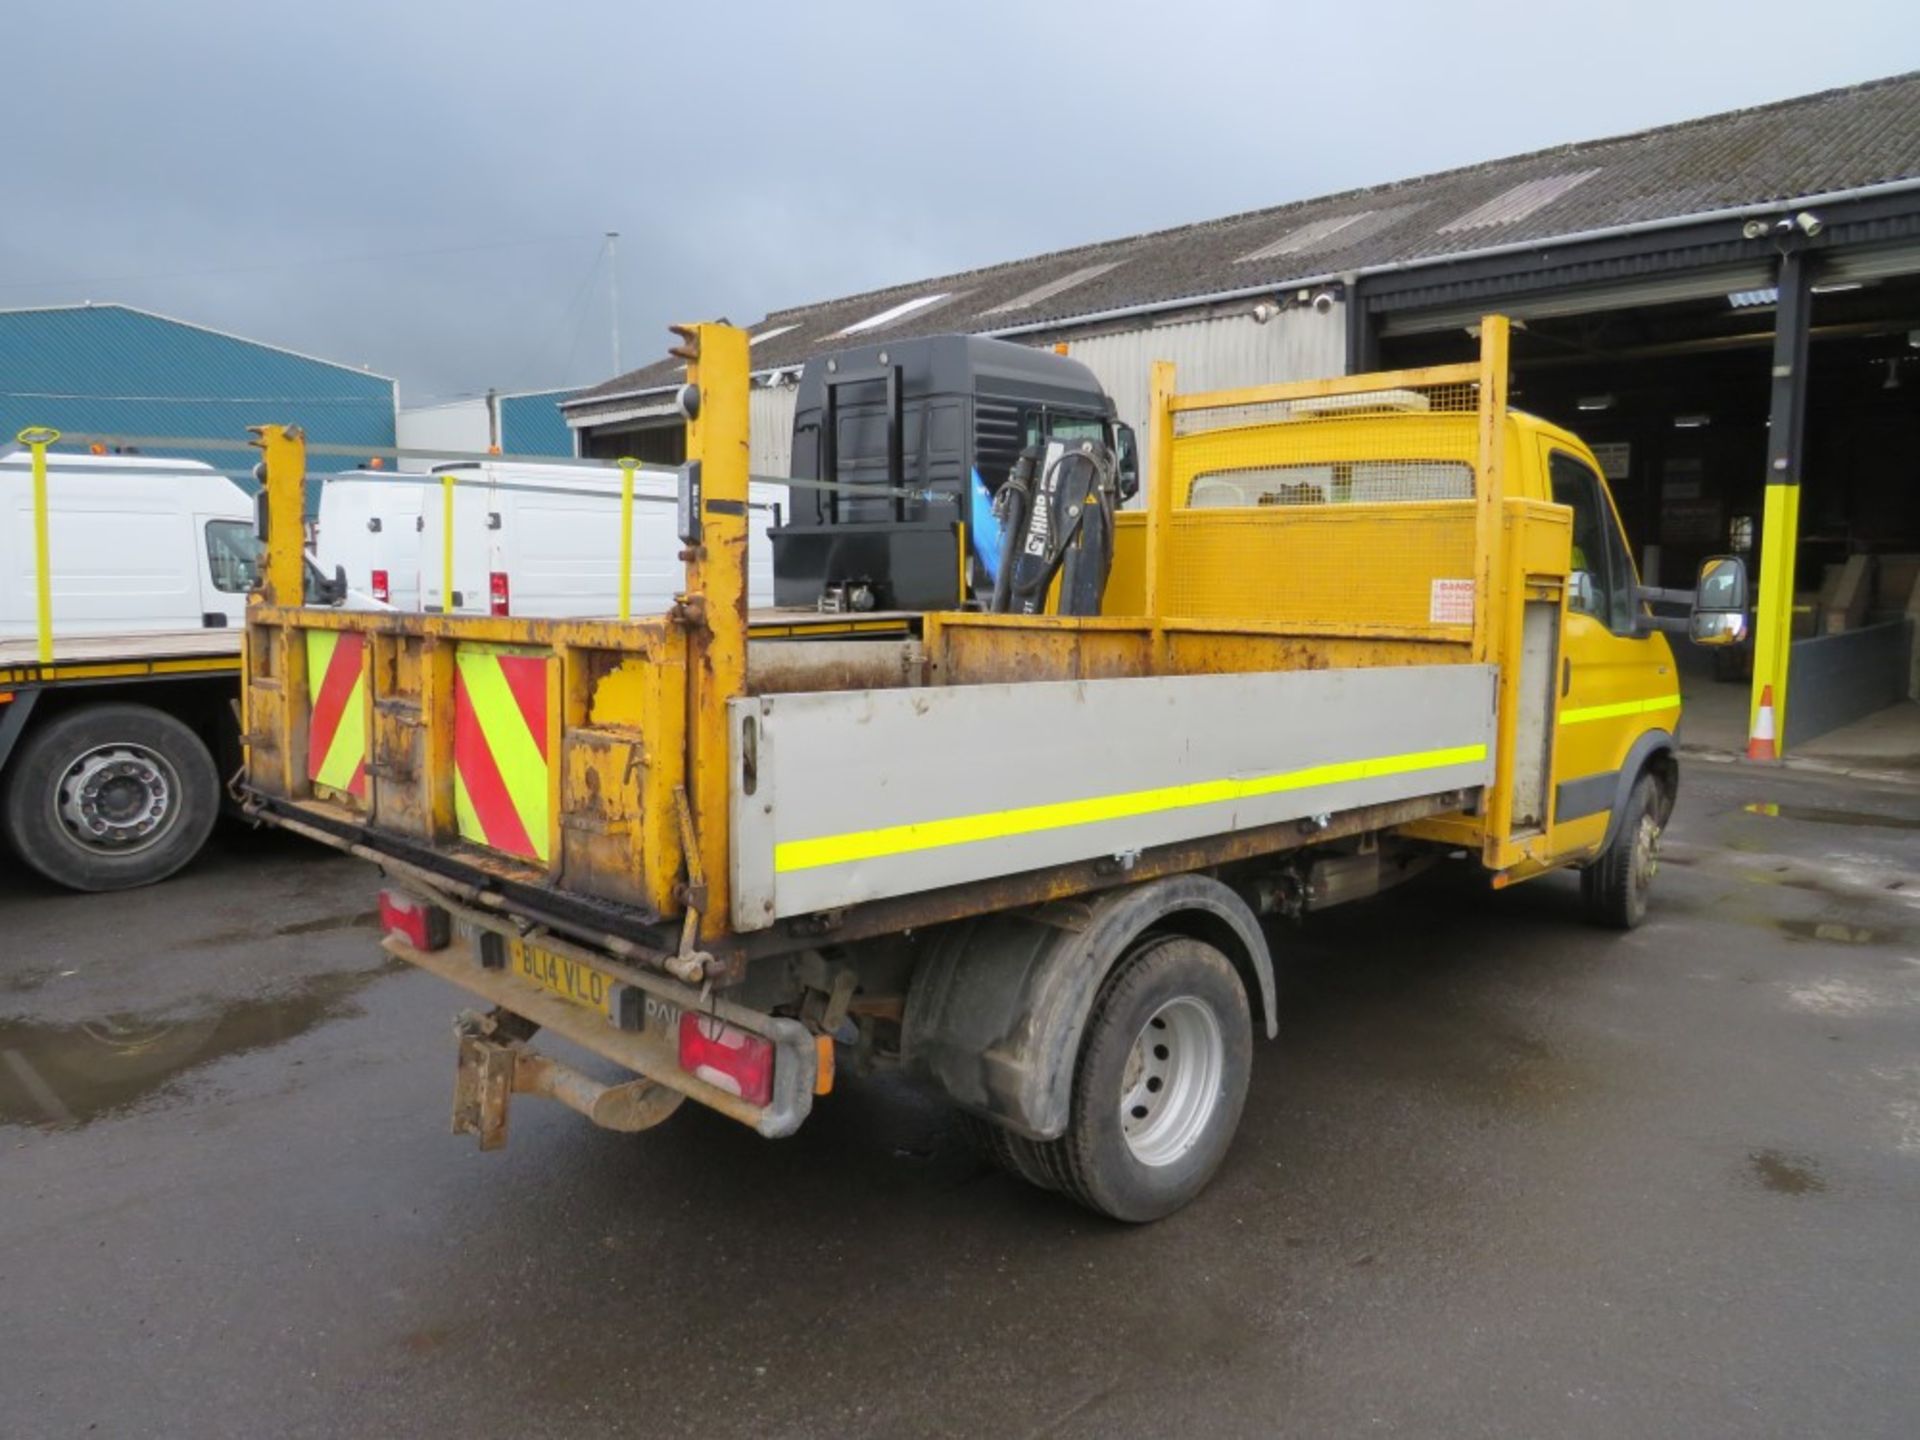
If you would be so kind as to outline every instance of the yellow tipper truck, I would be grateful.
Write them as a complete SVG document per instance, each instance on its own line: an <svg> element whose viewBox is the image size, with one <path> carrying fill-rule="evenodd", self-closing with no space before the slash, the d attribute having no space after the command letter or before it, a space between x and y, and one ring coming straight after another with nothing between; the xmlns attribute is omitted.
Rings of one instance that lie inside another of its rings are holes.
<svg viewBox="0 0 1920 1440"><path fill-rule="evenodd" d="M743 588L749 367L746 335L720 324L682 330L688 441L681 519L687 587L668 614L622 622L303 609L297 548L274 538L246 627L246 803L256 816L380 864L386 949L479 997L460 1023L453 1123L489 1148L505 1143L512 1096L542 1094L618 1130L653 1126L690 1098L776 1137L793 1133L840 1072L905 1066L951 1095L992 1157L1023 1177L1125 1221L1163 1217L1196 1195L1221 1162L1239 1121L1257 1032L1276 1033L1275 989L1265 922L1371 894L1438 858L1470 856L1501 884L1576 865L1594 918L1623 927L1639 920L1676 784L1677 679L1591 452L1569 433L1506 408L1507 323L1488 319L1477 364L1179 396L1170 366L1155 370L1147 512L1123 521L1101 615L930 614L918 640L749 640ZM271 537L295 536L303 459L298 433L264 426ZM1741 632L1745 572L1713 561L1690 625L1710 643ZM544 1028L621 1069L598 1079L533 1047ZM315 777L354 772L346 791Z"/></svg>

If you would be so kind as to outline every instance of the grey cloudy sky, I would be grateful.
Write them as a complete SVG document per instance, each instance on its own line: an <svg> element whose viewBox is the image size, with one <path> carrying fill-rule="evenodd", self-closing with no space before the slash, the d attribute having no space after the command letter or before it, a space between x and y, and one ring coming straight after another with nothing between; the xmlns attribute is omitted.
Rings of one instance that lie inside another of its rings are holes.
<svg viewBox="0 0 1920 1440"><path fill-rule="evenodd" d="M595 382L611 371L602 231L621 230L621 324L628 367L659 355L668 320L722 314L746 323L777 307L1874 78L1920 66L1920 7L1910 0L1710 3L1705 0L1284 6L1211 0L1156 3L764 4L516 3L32 0L9 8L0 109L7 139L0 307L116 299L397 376L405 404L484 390Z"/></svg>

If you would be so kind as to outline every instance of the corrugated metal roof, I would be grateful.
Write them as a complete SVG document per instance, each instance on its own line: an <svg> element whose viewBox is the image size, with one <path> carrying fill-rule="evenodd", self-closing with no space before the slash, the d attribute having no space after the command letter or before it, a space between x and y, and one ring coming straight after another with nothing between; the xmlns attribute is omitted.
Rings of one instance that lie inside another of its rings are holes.
<svg viewBox="0 0 1920 1440"><path fill-rule="evenodd" d="M69 433L94 432L246 439L249 424L298 423L313 442L392 447L395 433L395 384L384 377L118 304L0 311L0 445L27 425L49 425ZM254 457L244 452L183 449L158 452L191 456L224 471L250 473ZM313 457L315 473L352 468L351 458Z"/></svg>
<svg viewBox="0 0 1920 1440"><path fill-rule="evenodd" d="M1449 258L1499 245L1565 238L1618 226L1920 178L1920 71L1906 75L1623 136L1573 144L1460 169L775 312L762 322L769 335L752 353L759 369L793 365L834 344L850 324L927 296L951 296L932 310L904 313L884 333L908 336L945 330L990 331L1008 324L1061 323L1130 306L1176 302L1269 283L1279 288L1310 276ZM582 419L601 401L677 382L681 366L665 360L582 391L567 406Z"/></svg>
<svg viewBox="0 0 1920 1440"><path fill-rule="evenodd" d="M1601 173L1597 168L1563 174L1542 176L1522 182L1504 191L1457 218L1439 226L1436 234L1446 234L1513 224L1537 212L1577 187Z"/></svg>

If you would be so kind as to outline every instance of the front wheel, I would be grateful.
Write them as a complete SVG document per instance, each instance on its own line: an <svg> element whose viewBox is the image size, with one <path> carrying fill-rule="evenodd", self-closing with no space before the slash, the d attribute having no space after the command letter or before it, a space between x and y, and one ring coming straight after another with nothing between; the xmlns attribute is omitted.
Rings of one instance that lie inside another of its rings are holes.
<svg viewBox="0 0 1920 1440"><path fill-rule="evenodd" d="M1591 923L1625 931L1637 927L1645 918L1648 894L1658 867L1658 848L1662 830L1660 795L1657 782L1652 774L1642 774L1634 785L1616 831L1602 855L1581 872L1583 906Z"/></svg>
<svg viewBox="0 0 1920 1440"><path fill-rule="evenodd" d="M1240 1120L1251 1069L1252 1025L1246 989L1226 956L1212 946L1182 936L1150 939L1123 959L1104 983L1089 1017L1076 1069L1069 1125L1063 1137L1034 1147L1056 1187L1091 1209L1129 1223L1157 1220L1183 1207L1206 1186L1224 1159Z"/></svg>
<svg viewBox="0 0 1920 1440"><path fill-rule="evenodd" d="M152 883L175 873L201 849L217 817L220 795L218 773L205 744L180 720L145 705L103 704L62 713L28 736L13 757L0 803L0 819L20 859L53 882L80 891L119 890Z"/></svg>

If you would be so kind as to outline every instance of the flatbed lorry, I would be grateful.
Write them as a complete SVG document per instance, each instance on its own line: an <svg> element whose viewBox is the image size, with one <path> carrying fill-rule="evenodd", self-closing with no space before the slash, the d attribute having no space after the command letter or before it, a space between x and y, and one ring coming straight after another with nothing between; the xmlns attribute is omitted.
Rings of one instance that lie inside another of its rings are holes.
<svg viewBox="0 0 1920 1440"><path fill-rule="evenodd" d="M247 625L245 801L252 815L380 864L385 949L478 1000L459 1020L453 1125L488 1149L504 1144L514 1095L544 1095L616 1130L644 1130L692 1099L775 1138L793 1133L841 1075L903 1067L947 1093L995 1161L1122 1221L1155 1220L1194 1198L1226 1156L1246 1093L1255 1033L1277 1032L1271 922L1374 893L1444 857L1482 866L1496 887L1575 866L1590 915L1616 927L1639 922L1676 789L1679 694L1671 651L1650 617L1594 455L1572 434L1507 408L1507 322L1488 317L1475 363L1182 396L1167 365L1154 370L1146 512L1120 534L1102 615L930 613L918 638L823 646L749 637L744 597L748 355L745 333L720 324L686 327L685 590L667 613L627 622L355 613L301 607L295 552L271 543ZM1710 561L1690 627L1707 644L1738 636L1746 586L1738 561ZM297 507L304 461L297 431L263 428L271 535ZM346 744L370 781L351 794L324 783L317 758ZM619 1072L598 1076L533 1046L541 1029L574 1043ZM362 696L345 731L339 696Z"/></svg>

